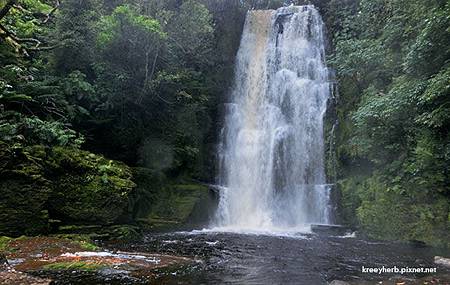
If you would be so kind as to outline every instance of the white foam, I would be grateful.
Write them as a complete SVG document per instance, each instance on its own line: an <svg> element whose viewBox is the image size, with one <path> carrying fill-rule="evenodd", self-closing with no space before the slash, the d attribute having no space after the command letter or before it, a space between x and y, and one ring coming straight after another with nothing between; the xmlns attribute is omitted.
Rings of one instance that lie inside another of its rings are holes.
<svg viewBox="0 0 450 285"><path fill-rule="evenodd" d="M304 227L286 228L257 229L253 228L248 228L226 227L220 227L206 228L199 230L195 230L187 232L177 232L183 234L197 235L206 234L215 234L226 233L248 235L273 236L276 237L286 237L295 238L308 239L312 233L310 225L305 225Z"/></svg>

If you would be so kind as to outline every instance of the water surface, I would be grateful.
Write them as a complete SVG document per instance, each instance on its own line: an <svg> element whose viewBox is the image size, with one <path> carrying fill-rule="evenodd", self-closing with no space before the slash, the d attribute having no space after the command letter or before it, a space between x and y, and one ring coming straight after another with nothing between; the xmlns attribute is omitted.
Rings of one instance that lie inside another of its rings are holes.
<svg viewBox="0 0 450 285"><path fill-rule="evenodd" d="M132 249L139 251L164 253L194 257L200 261L194 265L168 274L158 282L162 284L325 284L333 280L386 280L396 275L393 274L381 275L361 273L361 266L372 267L390 266L405 267L435 267L433 260L435 255L445 255L444 251L434 248L402 243L397 243L365 240L348 236L324 236L313 234L278 233L274 234L207 232L196 231L153 235L147 235L143 243L132 245ZM448 270L438 266L438 274L450 273ZM423 277L409 274L403 277Z"/></svg>

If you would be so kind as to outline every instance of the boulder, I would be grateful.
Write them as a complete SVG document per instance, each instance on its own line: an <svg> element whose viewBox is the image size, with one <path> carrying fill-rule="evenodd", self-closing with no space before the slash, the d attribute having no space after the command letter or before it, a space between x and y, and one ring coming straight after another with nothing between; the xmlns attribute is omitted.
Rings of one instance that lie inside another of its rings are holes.
<svg viewBox="0 0 450 285"><path fill-rule="evenodd" d="M42 234L49 231L49 223L52 219L60 224L92 224L101 225L115 223L125 213L129 203L129 195L135 186L132 177L131 169L123 163L107 159L102 156L75 148L65 147L56 147L50 148L38 145L32 146L13 145L0 141L0 191L1 195L0 204L0 235L13 236Z"/></svg>
<svg viewBox="0 0 450 285"><path fill-rule="evenodd" d="M66 223L93 224L107 224L115 222L126 210L128 205L128 196L135 186L132 177L131 169L123 163L117 161L109 160L101 156L82 150L57 147L52 150L49 170L52 172L49 174L54 182L52 191L48 201L49 211L52 218L60 220Z"/></svg>

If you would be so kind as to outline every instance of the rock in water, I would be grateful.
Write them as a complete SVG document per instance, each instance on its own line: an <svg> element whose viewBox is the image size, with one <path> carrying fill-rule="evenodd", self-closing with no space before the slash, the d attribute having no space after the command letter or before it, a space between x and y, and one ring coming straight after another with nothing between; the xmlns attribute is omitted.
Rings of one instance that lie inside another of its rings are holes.
<svg viewBox="0 0 450 285"><path fill-rule="evenodd" d="M446 258L439 256L435 256L434 259L434 263L440 265L450 268L450 258Z"/></svg>
<svg viewBox="0 0 450 285"><path fill-rule="evenodd" d="M344 281L337 280L333 280L330 284L329 282L329 285L348 285L350 284Z"/></svg>

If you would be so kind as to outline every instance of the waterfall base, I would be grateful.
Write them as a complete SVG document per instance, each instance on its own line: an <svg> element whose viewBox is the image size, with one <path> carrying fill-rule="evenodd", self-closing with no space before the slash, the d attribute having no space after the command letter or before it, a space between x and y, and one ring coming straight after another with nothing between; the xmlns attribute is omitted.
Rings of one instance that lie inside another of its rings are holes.
<svg viewBox="0 0 450 285"><path fill-rule="evenodd" d="M352 232L349 228L341 225L315 224L311 224L310 226L312 232L320 235L339 236L343 236L349 234L353 233Z"/></svg>

